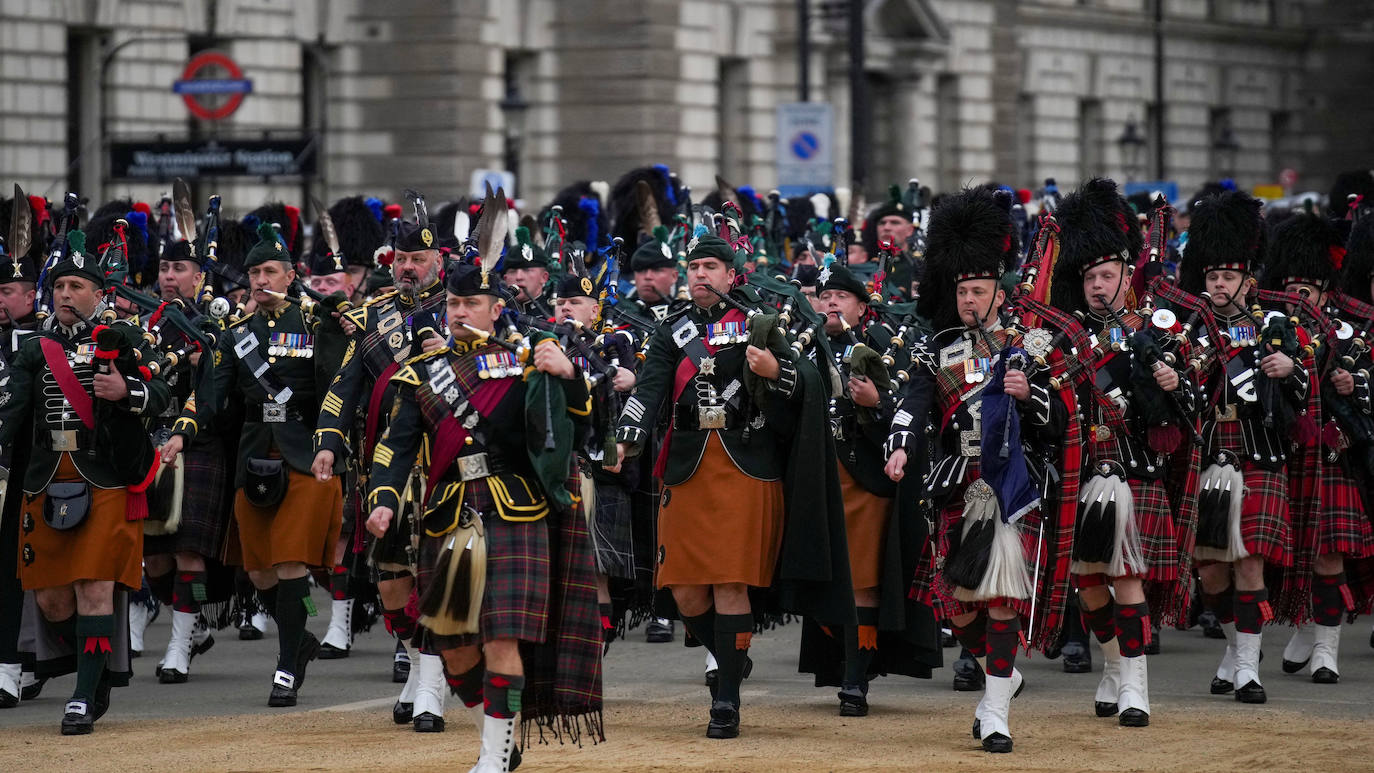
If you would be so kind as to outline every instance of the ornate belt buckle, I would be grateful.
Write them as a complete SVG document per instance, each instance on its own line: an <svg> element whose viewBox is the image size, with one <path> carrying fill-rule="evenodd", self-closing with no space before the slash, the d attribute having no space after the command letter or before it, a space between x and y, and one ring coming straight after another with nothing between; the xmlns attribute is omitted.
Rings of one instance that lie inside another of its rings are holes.
<svg viewBox="0 0 1374 773"><path fill-rule="evenodd" d="M1223 408L1219 406L1216 410L1216 418L1218 422L1233 422L1237 420L1237 406L1234 404L1228 404Z"/></svg>
<svg viewBox="0 0 1374 773"><path fill-rule="evenodd" d="M287 416L287 407L285 403L269 402L262 403L262 421L265 423L285 423Z"/></svg>
<svg viewBox="0 0 1374 773"><path fill-rule="evenodd" d="M53 451L57 451L68 452L78 450L77 432L74 430L50 430L51 445Z"/></svg>
<svg viewBox="0 0 1374 773"><path fill-rule="evenodd" d="M490 472L489 458L486 452L479 453L458 457L457 462L461 480L465 482L489 476Z"/></svg>
<svg viewBox="0 0 1374 773"><path fill-rule="evenodd" d="M719 405L698 406L698 428L702 430L720 430L725 428L726 424L726 416L724 407Z"/></svg>

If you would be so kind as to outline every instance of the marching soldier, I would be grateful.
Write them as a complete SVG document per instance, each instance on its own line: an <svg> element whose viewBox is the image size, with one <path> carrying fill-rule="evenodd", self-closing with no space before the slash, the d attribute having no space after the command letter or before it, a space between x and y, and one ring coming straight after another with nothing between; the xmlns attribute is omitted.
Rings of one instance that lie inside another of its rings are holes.
<svg viewBox="0 0 1374 773"><path fill-rule="evenodd" d="M1353 356L1347 364L1333 361L1319 386L1325 427L1321 484L1321 509L1313 522L1295 523L1295 531L1301 530L1294 549L1312 549L1312 561L1294 561L1294 575L1285 581L1311 588L1310 619L1303 621L1283 652L1283 670L1289 674L1308 667L1313 683L1332 684L1339 682L1338 652L1342 617L1361 608L1347 581L1347 561L1351 570L1374 557L1374 531L1371 527L1364 492L1368 490L1369 467L1364 461L1370 437L1368 381L1357 370ZM1309 298L1320 310L1339 300L1335 312L1349 318L1364 331L1373 321L1356 314L1363 310L1344 298L1333 298L1343 246L1339 231L1322 216L1303 212L1292 215L1274 230L1265 262L1263 287ZM1353 342L1356 328L1345 322L1346 339L1337 336L1323 343L1333 349L1325 354L1328 359L1338 356L1335 348L1344 349L1346 358L1358 353Z"/></svg>
<svg viewBox="0 0 1374 773"><path fill-rule="evenodd" d="M841 647L826 647L832 640L810 625L803 629L802 670L815 671L817 685L839 686L840 716L867 716L870 676L895 673L929 678L931 666L941 664L933 617L920 612L926 607L907 600L910 582L928 535L923 520L913 509L896 507L897 485L883 474L883 448L895 409L892 373L908 368L905 348L893 349L894 331L879 319L867 286L839 261L819 271L819 301L835 366L845 379L843 393L830 400L830 427L835 441L839 481L844 500L846 533L857 623L836 633L842 637ZM877 279L871 295L881 298L881 279ZM879 358L894 357L890 367ZM833 651L827 659L822 648ZM921 621L927 624L922 638ZM833 665L842 662L842 673Z"/></svg>
<svg viewBox="0 0 1374 773"><path fill-rule="evenodd" d="M161 454L164 462L171 465L221 411L231 395L242 399L246 411L235 469L234 511L242 543L243 563L267 612L276 614L279 654L268 705L274 707L295 706L307 664L317 656L320 642L305 626L315 610L309 595L309 568L331 567L341 523L342 491L337 482L320 482L310 472L314 453L310 436L319 411L322 387L338 366L314 355L326 336L342 336L331 316L317 321L285 294L295 278L291 257L270 223L259 226L260 240L244 258L257 311L226 330L217 345L213 375L186 406Z"/></svg>
<svg viewBox="0 0 1374 773"><path fill-rule="evenodd" d="M481 713L481 751L474 772L508 771L519 762L515 717L556 733L569 732L575 739L583 729L600 736L600 651L592 563L585 527L567 489L575 421L590 411L585 379L554 341L536 332L534 343L508 344L493 333L504 307L501 281L476 264L450 264L446 280L446 313L453 346L413 358L392 378L398 394L393 418L372 459L369 530L380 538L392 528L412 466L423 452L428 458L417 582L427 650L441 654L453 689L466 705ZM504 236L504 199L489 195L482 220L482 264L494 263ZM581 699L553 701L553 691Z"/></svg>
<svg viewBox="0 0 1374 773"><path fill-rule="evenodd" d="M142 518L146 516L145 490L157 465L140 417L158 414L170 401L166 385L136 366L152 357L136 327L127 324L99 325L95 321L107 277L95 255L85 254L84 233L73 231L66 233L64 251L49 271L52 316L40 331L26 338L8 371L8 387L0 408L0 447L13 447L23 426L33 425L28 467L22 485L24 503L20 529L20 577L26 590L32 590L42 624L35 629L35 653L40 663L74 655L78 682L61 723L63 735L91 733L95 721L109 708L111 686L126 686L130 675L127 627L127 592L141 587Z"/></svg>
<svg viewBox="0 0 1374 773"><path fill-rule="evenodd" d="M1140 259L1143 243L1132 210L1111 180L1093 179L1063 199L1053 216L1059 228L1060 251L1053 273L1051 304L1077 314L1098 345L1094 382L1080 388L1079 403L1088 433L1078 525L1071 568L1084 625L1100 643L1104 659L1103 676L1095 698L1097 716L1118 715L1121 726L1140 727L1149 725L1150 710L1145 650L1151 636L1151 618L1173 620L1186 612L1186 591L1191 579L1186 555L1178 550L1174 513L1165 486L1173 452L1188 453L1183 428L1193 422L1194 389L1170 359L1182 366L1186 357L1161 351L1156 323L1135 308L1130 273ZM1147 583L1156 599L1170 599L1166 608L1152 608L1146 597ZM1192 512L1178 514L1179 529L1192 530ZM1167 228L1167 218L1157 226Z"/></svg>
<svg viewBox="0 0 1374 773"><path fill-rule="evenodd" d="M0 199L0 234L7 234L7 239L0 247L0 380L14 360L24 339L39 326L34 310L38 264L45 250L28 200L17 186L14 199ZM11 493L0 482L0 502L3 506L0 516L0 708L13 708L22 700L36 697L32 687L25 688L26 680L32 680L32 671L24 671L19 645L24 599L18 571L20 522L23 499L17 486ZM27 444L15 444L0 453L9 455L7 466L13 480L23 480L27 464Z"/></svg>
<svg viewBox="0 0 1374 773"><path fill-rule="evenodd" d="M625 404L618 433L620 458L636 457L647 447L661 409L671 410L672 426L655 465L664 485L658 523L656 586L670 588L687 630L710 650L719 664L706 736L731 739L739 735L740 684L752 665L748 655L755 615L748 590L796 580L809 594L791 599L799 607L810 606L821 623L853 625L853 602L844 543L842 507L822 411L827 396L814 365L784 353L771 315L765 315L752 340L763 345L760 333L769 336L768 348L752 344L744 308L757 313L757 296L734 288L736 254L723 238L706 234L693 240L687 251L691 304L666 319L652 337L634 396ZM794 561L778 561L785 539L810 541L787 554ZM823 572L829 582L819 587L799 583ZM805 535L829 531L829 544ZM805 445L806 453L792 454L793 444Z"/></svg>
<svg viewBox="0 0 1374 773"><path fill-rule="evenodd" d="M433 228L406 221L400 225L392 268L397 288L344 315L344 320L355 329L341 367L323 400L314 437L316 452L312 468L318 480L329 481L337 463L352 454L358 470L368 470L396 398L396 386L391 380L407 360L421 353L445 348L440 334L445 295L439 279L442 260L441 242ZM411 665L405 685L392 713L396 724L412 722L417 732L435 732L443 730L443 696L445 689L442 665L436 653L422 654L415 644L416 619L406 610L415 586L410 553L411 525L401 523L373 543L371 554L387 629L402 642ZM353 432L357 416L364 417L361 438ZM423 694L422 705L416 710L417 698ZM429 683L418 684L424 674Z"/></svg>
<svg viewBox="0 0 1374 773"><path fill-rule="evenodd" d="M515 303L517 310L533 316L547 319L553 315L552 303L549 292L549 259L544 250L534 242L527 228L521 227L516 228L517 245L504 256L503 277L506 284L516 290Z"/></svg>
<svg viewBox="0 0 1374 773"><path fill-rule="evenodd" d="M172 608L172 631L163 657L156 671L161 684L186 683L192 659L212 647L215 640L201 620L202 605L208 601L208 571L224 558L229 524L228 450L221 434L207 427L185 451L178 463L161 471L154 485L149 519L145 524L144 565L152 595ZM167 318L194 309L195 297L205 280L195 253L195 224L187 201L181 227L184 238L166 245L158 262L157 282L164 307L148 316L147 326L160 354L174 354L174 366L162 374L173 397L165 411L150 420L150 431L158 448L168 441L183 404L195 393L202 358L213 354L199 351L199 342L169 323Z"/></svg>
<svg viewBox="0 0 1374 773"><path fill-rule="evenodd" d="M888 476L900 482L912 460L925 480L924 500L939 511L938 557L916 579L923 596L930 596L940 618L948 618L958 641L982 661L986 678L983 698L975 712L974 734L987 752L1012 752L1009 718L1010 701L1022 688L1023 679L1014 666L1022 635L1022 615L1037 626L1030 644L1038 647L1056 636L1069 578L1059 575L1057 563L1025 552L1043 534L1047 557L1066 531L1071 540L1073 513L1044 501L1030 480L1049 473L1033 469L1023 450L1018 425L1039 446L1061 442L1076 455L1069 401L1050 389L1047 372L1018 370L1008 353L1017 341L1015 332L1003 326L998 312L1006 297L999 280L1019 254L1008 199L982 187L949 197L932 213L927 256L928 282L917 307L940 332L917 344L916 355L926 365L913 375L895 414L886 447ZM925 461L924 427L936 426L936 458ZM1066 478L1062 496L1071 501L1075 491ZM1049 354L1028 341L1031 355Z"/></svg>
<svg viewBox="0 0 1374 773"><path fill-rule="evenodd" d="M1264 252L1264 230L1259 201L1239 191L1230 191L1205 197L1192 205L1189 238L1179 269L1179 286L1195 296L1206 292L1225 342L1210 341L1205 325L1195 330L1194 352L1205 361L1199 376L1206 399L1202 428L1205 443L1195 550L1204 606L1217 614L1229 643L1211 685L1212 694L1233 694L1240 703L1264 703L1267 696L1258 676L1262 625L1275 618L1265 581L1265 566L1284 567L1294 562L1289 479L1290 447L1287 429L1297 426L1296 415L1307 408L1310 375L1297 358L1297 337L1284 329L1285 313L1272 329L1268 321L1254 319L1245 305L1256 286L1255 272ZM1291 347L1273 347L1271 333L1294 342Z"/></svg>
<svg viewBox="0 0 1374 773"><path fill-rule="evenodd" d="M631 257L630 266L633 274L634 290L626 300L638 310L643 317L660 322L667 317L677 299L678 265L669 242L667 227L657 225L654 229L652 238L645 241L637 247Z"/></svg>

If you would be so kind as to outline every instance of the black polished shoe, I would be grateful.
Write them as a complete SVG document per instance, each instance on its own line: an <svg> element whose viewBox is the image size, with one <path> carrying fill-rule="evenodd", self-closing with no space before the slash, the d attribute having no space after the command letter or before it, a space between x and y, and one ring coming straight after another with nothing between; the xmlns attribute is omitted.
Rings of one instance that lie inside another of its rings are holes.
<svg viewBox="0 0 1374 773"><path fill-rule="evenodd" d="M274 674L272 687L268 703L268 707L290 707L296 705L298 692L297 681L291 674L278 670Z"/></svg>
<svg viewBox="0 0 1374 773"><path fill-rule="evenodd" d="M1138 708L1130 708L1120 713L1119 725L1125 727L1145 727L1149 725L1149 714Z"/></svg>
<svg viewBox="0 0 1374 773"><path fill-rule="evenodd" d="M173 669L159 669L158 674L159 683L164 684L175 684L186 683L190 675Z"/></svg>
<svg viewBox="0 0 1374 773"><path fill-rule="evenodd" d="M1223 679L1214 676L1210 685L1210 692L1214 695L1221 695L1228 694L1234 691L1235 687L1232 681Z"/></svg>
<svg viewBox="0 0 1374 773"><path fill-rule="evenodd" d="M975 660L966 648L961 650L960 657L953 663L953 690L958 691L978 691L984 688L985 676L976 659Z"/></svg>
<svg viewBox="0 0 1374 773"><path fill-rule="evenodd" d="M1251 704L1264 704L1267 700L1267 696L1265 690L1262 685L1255 681L1250 681L1245 686L1235 689L1235 699L1240 702Z"/></svg>
<svg viewBox="0 0 1374 773"><path fill-rule="evenodd" d="M414 704L410 702L405 702L397 701L393 707L393 720L395 724L400 725L411 723L413 718L413 710Z"/></svg>
<svg viewBox="0 0 1374 773"><path fill-rule="evenodd" d="M840 702L840 708L839 715L845 717L858 717L867 716L869 712L869 707L866 697L866 685L853 684L851 685L844 685L837 695Z"/></svg>
<svg viewBox="0 0 1374 773"><path fill-rule="evenodd" d="M26 686L22 686L22 680L21 685L20 696L22 701L27 701L36 699L41 693L48 679L47 677L43 677Z"/></svg>
<svg viewBox="0 0 1374 773"><path fill-rule="evenodd" d="M1320 667L1311 675L1312 682L1319 684L1335 684L1339 682L1339 675L1331 669L1324 667Z"/></svg>
<svg viewBox="0 0 1374 773"><path fill-rule="evenodd" d="M350 649L342 649L326 643L319 646L318 658L322 660L327 660L340 659L349 657L350 653Z"/></svg>
<svg viewBox="0 0 1374 773"><path fill-rule="evenodd" d="M66 706L64 716L61 722L61 735L79 735L92 733L95 719L91 711L91 707L87 701L79 699L72 699Z"/></svg>
<svg viewBox="0 0 1374 773"><path fill-rule="evenodd" d="M1282 671L1286 674L1294 674L1306 668L1311 659L1307 659L1300 662L1283 659L1281 665Z"/></svg>
<svg viewBox="0 0 1374 773"><path fill-rule="evenodd" d="M707 728L706 737L716 739L726 739L738 737L740 720L738 708L731 703L726 701L713 700L710 712L710 721Z"/></svg>
<svg viewBox="0 0 1374 773"><path fill-rule="evenodd" d="M442 733L445 729L445 721L443 717L429 712L424 712L414 717L413 722L414 731L418 733Z"/></svg>
<svg viewBox="0 0 1374 773"><path fill-rule="evenodd" d="M1088 673L1092 671L1092 664L1091 655L1086 643L1074 640L1065 641L1062 649L1063 669L1065 673Z"/></svg>
<svg viewBox="0 0 1374 773"><path fill-rule="evenodd" d="M298 652L295 672L295 690L299 690L304 684L306 673L306 669L309 663L318 657L321 647L319 640L314 634L307 630L304 634Z"/></svg>
<svg viewBox="0 0 1374 773"><path fill-rule="evenodd" d="M1103 718L1114 716L1118 713L1118 703L1114 702L1109 702L1095 701L1094 704L1096 717Z"/></svg>
<svg viewBox="0 0 1374 773"><path fill-rule="evenodd" d="M667 643L673 641L674 635L674 621L664 618L653 618L646 624L645 631L645 638L647 643Z"/></svg>
<svg viewBox="0 0 1374 773"><path fill-rule="evenodd" d="M20 701L19 695L13 694L5 690L0 690L0 709L12 708L18 705Z"/></svg>
<svg viewBox="0 0 1374 773"><path fill-rule="evenodd" d="M985 752L994 753L1009 753L1013 751L1013 743L1011 738L1000 733L994 733L986 737L981 739L982 745Z"/></svg>

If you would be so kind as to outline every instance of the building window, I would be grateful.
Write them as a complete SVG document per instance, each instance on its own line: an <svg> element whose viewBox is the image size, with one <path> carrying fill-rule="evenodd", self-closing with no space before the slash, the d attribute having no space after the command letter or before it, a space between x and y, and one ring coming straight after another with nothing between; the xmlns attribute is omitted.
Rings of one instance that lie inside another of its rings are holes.
<svg viewBox="0 0 1374 773"><path fill-rule="evenodd" d="M1101 101L1094 99L1084 99L1079 102L1079 124L1078 128L1079 146L1079 179L1086 179L1105 175L1104 156L1103 107Z"/></svg>
<svg viewBox="0 0 1374 773"><path fill-rule="evenodd" d="M729 179L749 179L748 170L743 167L747 162L748 130L747 63L744 59L728 58L719 61L718 136L718 170Z"/></svg>
<svg viewBox="0 0 1374 773"><path fill-rule="evenodd" d="M936 132L937 160L939 175L937 189L955 190L961 187L959 158L960 146L958 112L959 105L958 80L956 75L941 75L936 82Z"/></svg>
<svg viewBox="0 0 1374 773"><path fill-rule="evenodd" d="M1286 168L1296 168L1298 164L1297 154L1299 149L1293 129L1293 114L1284 110L1270 114L1270 141L1271 155L1269 165L1269 173L1276 180L1280 171Z"/></svg>

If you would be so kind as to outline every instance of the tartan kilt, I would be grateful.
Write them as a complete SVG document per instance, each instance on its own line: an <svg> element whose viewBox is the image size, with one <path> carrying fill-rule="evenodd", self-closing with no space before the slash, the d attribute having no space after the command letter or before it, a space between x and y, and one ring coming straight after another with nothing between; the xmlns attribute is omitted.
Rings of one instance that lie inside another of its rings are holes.
<svg viewBox="0 0 1374 773"><path fill-rule="evenodd" d="M1287 566L1293 562L1294 536L1290 519L1288 477L1285 471L1272 472L1261 468L1248 461L1240 422L1217 422L1213 441L1219 447L1234 451L1240 459L1246 493L1243 502L1241 532L1246 550L1251 556L1262 556L1268 565Z"/></svg>
<svg viewBox="0 0 1374 773"><path fill-rule="evenodd" d="M233 495L230 485L227 455L222 444L217 440L206 444L194 444L183 452L180 462L184 467L183 474L184 479L181 518L177 531L171 534L144 537L144 555L163 555L178 552L189 552L223 561L229 525L231 520Z"/></svg>
<svg viewBox="0 0 1374 773"><path fill-rule="evenodd" d="M635 575L634 538L632 523L631 492L622 486L612 483L595 482L595 513L588 523L597 570L607 578L633 579Z"/></svg>
<svg viewBox="0 0 1374 773"><path fill-rule="evenodd" d="M1179 580L1179 555L1172 511L1167 491L1161 481L1138 480L1128 480L1133 495L1135 516L1141 539L1142 551L1147 567L1143 579L1149 582L1167 583Z"/></svg>
<svg viewBox="0 0 1374 773"><path fill-rule="evenodd" d="M1134 514L1141 541L1142 553L1146 566L1146 572L1139 578L1149 582L1168 583L1177 580L1179 576L1179 557L1172 511L1168 494L1162 482L1156 480L1128 479L1134 503Z"/></svg>
<svg viewBox="0 0 1374 773"><path fill-rule="evenodd" d="M937 560L928 561L918 569L915 584L917 598L935 608L937 619L944 619L997 606L1005 606L1015 609L1023 616L1029 614L1030 599L993 599L966 601L956 598L954 594L955 587L941 571L944 557L948 555L951 530L962 528L964 506L963 493L965 487L961 486L952 493L949 502L940 510ZM1024 516L1017 524L1021 531L1021 538L1028 568L1035 550L1037 536L1034 529L1022 528L1041 516L1038 510ZM1042 582L1048 575L1042 567ZM1033 567L1027 576L1033 576Z"/></svg>
<svg viewBox="0 0 1374 773"><path fill-rule="evenodd" d="M1356 483L1338 463L1323 467L1321 494L1321 514L1318 520L1318 554L1342 554L1349 557L1358 558L1374 555L1374 530L1366 513L1362 496Z"/></svg>
<svg viewBox="0 0 1374 773"><path fill-rule="evenodd" d="M482 514L487 554L487 571L479 633L453 636L430 635L435 647L442 649L475 645L499 639L515 639L536 643L545 642L548 624L551 576L548 516L532 522L507 521L501 518L486 479L467 482L464 493L464 502ZM435 571L446 538L421 535L417 589L422 597L432 582L436 582Z"/></svg>

